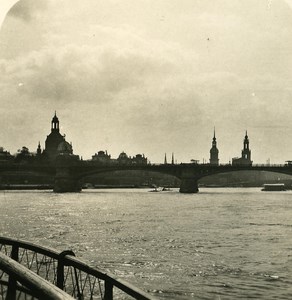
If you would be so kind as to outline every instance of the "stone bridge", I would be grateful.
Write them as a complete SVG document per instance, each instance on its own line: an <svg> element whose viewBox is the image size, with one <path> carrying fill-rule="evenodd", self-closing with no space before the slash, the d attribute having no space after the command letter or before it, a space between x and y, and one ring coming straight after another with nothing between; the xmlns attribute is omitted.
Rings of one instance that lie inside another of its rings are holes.
<svg viewBox="0 0 292 300"><path fill-rule="evenodd" d="M56 171L54 192L81 191L81 183L82 178L96 174L115 171L136 170L140 170L152 172L157 172L177 177L181 180L180 193L198 193L198 180L204 177L216 174L237 171L249 170L252 171L264 171L280 173L290 175L292 175L292 165L268 165L240 166L224 165L214 166L207 164L161 164L157 165L153 164L141 165L101 165L95 162L89 161L80 161L72 163L63 159L58 164Z"/></svg>
<svg viewBox="0 0 292 300"><path fill-rule="evenodd" d="M230 172L247 170L254 171L266 171L292 175L292 165L272 165L234 166L229 164L225 165L213 166L209 164L195 164L191 163L185 164L166 164L128 165L121 165L117 164L107 165L102 165L93 161L89 161L71 160L70 157L61 157L53 164L36 163L30 164L0 164L0 175L6 172L12 172L16 174L20 172L33 172L40 175L48 175L54 177L54 192L76 192L81 191L82 187L81 186L82 179L88 176L103 173L115 171L137 170L161 173L174 176L181 180L180 193L194 193L198 192L198 180L204 177L216 174Z"/></svg>

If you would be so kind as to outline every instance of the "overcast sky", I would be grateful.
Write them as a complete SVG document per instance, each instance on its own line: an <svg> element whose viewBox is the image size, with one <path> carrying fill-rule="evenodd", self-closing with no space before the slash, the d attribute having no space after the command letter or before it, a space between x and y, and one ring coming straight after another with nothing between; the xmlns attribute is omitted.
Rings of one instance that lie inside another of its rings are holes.
<svg viewBox="0 0 292 300"><path fill-rule="evenodd" d="M191 159L208 160L215 125L220 162L225 163L242 153L244 133L247 129L254 163L265 163L269 157L272 163L281 163L292 158L292 11L290 1L274 0L106 0L20 0L9 12L3 22L0 33L0 68L1 72L0 89L1 112L0 125L0 145L14 153L24 145L35 152L39 140L43 148L47 136L50 132L50 123L55 109L60 121L61 133L66 134L66 140L72 142L74 152L86 159L99 150L106 150L115 158L122 150L132 156L142 152L153 162L163 162L165 151L170 159L173 151L177 162L187 162Z"/></svg>

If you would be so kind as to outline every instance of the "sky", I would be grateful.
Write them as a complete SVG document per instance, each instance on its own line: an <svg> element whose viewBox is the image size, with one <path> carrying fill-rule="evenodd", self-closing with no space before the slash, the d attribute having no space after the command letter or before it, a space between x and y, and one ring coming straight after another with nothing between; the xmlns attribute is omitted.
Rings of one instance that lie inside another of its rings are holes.
<svg viewBox="0 0 292 300"><path fill-rule="evenodd" d="M66 140L72 142L74 153L88 159L99 150L107 150L115 159L123 150L131 157L141 152L153 163L162 163L166 152L169 162L173 152L177 163L193 160L208 161L215 126L220 163L227 163L234 157L240 157L246 129L249 137L253 163L282 163L292 159L292 1L272 0L88 0L20 0L0 20L3 21L0 32L0 88L1 118L0 146L14 153L24 145L35 152L39 141L44 148L46 136L50 133L50 122L56 110L59 118L62 134L66 134ZM0 3L0 11L4 12L16 1L8 0Z"/></svg>

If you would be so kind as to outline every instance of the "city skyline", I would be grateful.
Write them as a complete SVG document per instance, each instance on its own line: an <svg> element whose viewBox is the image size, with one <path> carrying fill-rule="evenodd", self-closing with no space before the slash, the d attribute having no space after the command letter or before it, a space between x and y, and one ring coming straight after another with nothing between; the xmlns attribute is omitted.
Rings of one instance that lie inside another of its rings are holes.
<svg viewBox="0 0 292 300"><path fill-rule="evenodd" d="M79 156L83 160L82 154L78 153L73 153L72 141L69 143L66 139L66 134L60 132L60 123L56 110L51 121L51 132L48 134L43 146L39 140L36 150L30 150L28 147L24 146L18 148L17 152L10 153L11 151L2 146L0 152L11 154L15 156L24 151L33 155L40 155L44 154L48 159L51 155L54 160L57 154L60 153L59 147L66 148L65 152ZM235 156L228 162L229 164L242 165L246 164L250 165L252 164L251 155L251 150L249 147L249 140L247 130L245 132L245 136L243 140L243 147L241 156ZM204 158L202 161L193 159L189 162L203 164L220 165L219 161L220 161L219 151L217 147L217 140L216 136L215 127L214 128L212 142L212 146L209 152L209 160ZM131 159L140 156L148 160L148 163L151 163L151 160L145 157L143 151L135 154L128 155L127 151L122 150L117 157L121 157L123 155ZM164 164L178 164L177 159L175 159L175 152L170 153L172 154L164 153ZM92 154L90 160L94 160L101 152L101 155L111 159L111 154L109 154L107 149L99 149ZM168 160L168 155L171 156L171 160ZM267 161L268 166L271 161ZM188 162L181 162L184 163L190 163Z"/></svg>
<svg viewBox="0 0 292 300"><path fill-rule="evenodd" d="M291 95L290 79L292 74L292 10L288 8L291 1L217 1L174 1L170 4L165 1L142 2L138 4L129 0L122 2L113 0L106 3L99 1L76 1L74 8L69 1L62 1L63 10L52 0L40 1L21 0L7 15L0 32L0 56L3 79L1 83L1 102L4 110L0 124L6 130L1 135L1 145L12 153L24 145L34 152L39 140L42 146L49 129L48 124L53 111L57 110L61 123L61 132L66 134L66 139L73 144L74 152L87 159L100 150L108 150L115 158L123 150L129 154L144 153L152 163L163 162L165 152L170 157L173 152L177 162L188 162L192 159L208 161L214 126L216 131L220 163L227 163L240 154L245 130L249 133L252 152L252 160L256 163L282 163L292 159L292 123L290 119Z"/></svg>

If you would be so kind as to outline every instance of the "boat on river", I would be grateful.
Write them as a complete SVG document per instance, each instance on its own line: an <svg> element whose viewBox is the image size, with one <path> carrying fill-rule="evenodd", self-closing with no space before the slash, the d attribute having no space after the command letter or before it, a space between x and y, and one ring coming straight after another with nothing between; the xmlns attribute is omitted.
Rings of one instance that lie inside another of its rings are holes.
<svg viewBox="0 0 292 300"><path fill-rule="evenodd" d="M150 192L160 192L173 191L169 188L163 187L164 188L155 187L154 189L149 191Z"/></svg>
<svg viewBox="0 0 292 300"><path fill-rule="evenodd" d="M286 188L284 183L277 183L275 184L264 184L262 190L263 191L286 191Z"/></svg>

